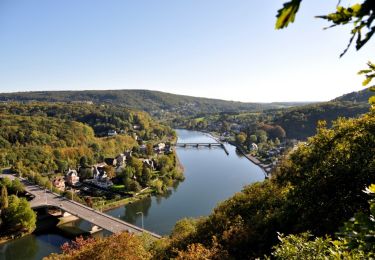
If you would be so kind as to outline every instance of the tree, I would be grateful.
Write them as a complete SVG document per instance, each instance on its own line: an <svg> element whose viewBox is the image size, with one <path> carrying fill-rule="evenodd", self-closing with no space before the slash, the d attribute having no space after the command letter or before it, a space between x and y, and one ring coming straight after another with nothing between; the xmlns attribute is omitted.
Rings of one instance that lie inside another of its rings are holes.
<svg viewBox="0 0 375 260"><path fill-rule="evenodd" d="M140 183L142 187L146 187L149 183L151 179L152 175L151 170L147 167L143 167L141 178L139 179L139 183Z"/></svg>
<svg viewBox="0 0 375 260"><path fill-rule="evenodd" d="M12 182L10 178L8 177L3 177L5 178L1 178L0 181L1 184L8 188L11 188L12 184Z"/></svg>
<svg viewBox="0 0 375 260"><path fill-rule="evenodd" d="M131 233L125 232L113 235L105 238L97 239L90 238L86 239L81 238L76 238L71 244L67 243L62 246L63 254L53 254L45 259L50 260L80 259L120 259L143 260L151 259L151 254L147 252L139 237Z"/></svg>
<svg viewBox="0 0 375 260"><path fill-rule="evenodd" d="M112 179L113 178L116 176L114 168L111 166L106 165L105 167L104 165L104 169L107 174L108 178Z"/></svg>
<svg viewBox="0 0 375 260"><path fill-rule="evenodd" d="M136 180L130 179L128 182L127 190L128 189L130 191L136 192L140 191L142 187L140 185Z"/></svg>
<svg viewBox="0 0 375 260"><path fill-rule="evenodd" d="M375 212L375 203L374 199L369 200L370 210L369 214L362 212L356 213L354 217L344 224L344 226L337 234L337 240L333 240L329 237L323 238L318 237L314 238L310 233L304 233L297 235L291 235L287 236L279 235L280 242L274 249L272 256L278 259L362 259L373 259L375 256L375 242L373 238L375 231L375 224L374 220ZM365 191L365 193L374 196L375 192L375 185L371 184Z"/></svg>
<svg viewBox="0 0 375 260"><path fill-rule="evenodd" d="M368 62L368 69L363 70L359 71L359 73L357 74L363 75L361 74L365 75L365 79L362 84L364 86L366 86L370 84L371 82L375 77L375 64ZM370 97L369 101L372 106L373 109L375 109L375 96L371 96L373 97ZM375 91L375 85L370 86L370 88L371 91Z"/></svg>
<svg viewBox="0 0 375 260"><path fill-rule="evenodd" d="M14 179L12 182L11 190L13 194L19 195L17 194L19 193L23 193L25 192L25 188L23 184L21 183L19 179Z"/></svg>
<svg viewBox="0 0 375 260"><path fill-rule="evenodd" d="M271 128L269 132L269 136L273 139L277 138L280 139L284 139L286 137L286 133L284 129L281 126L277 125Z"/></svg>
<svg viewBox="0 0 375 260"><path fill-rule="evenodd" d="M148 142L146 145L146 154L150 156L151 155L153 154L153 146L151 142Z"/></svg>
<svg viewBox="0 0 375 260"><path fill-rule="evenodd" d="M274 142L275 145L278 146L280 145L280 141L277 137Z"/></svg>
<svg viewBox="0 0 375 260"><path fill-rule="evenodd" d="M29 204L25 198L19 198L12 194L9 198L9 205L6 209L4 213L4 218L5 226L10 227L14 230L16 230L23 233L27 233L31 232L35 229L36 225L36 214L31 208Z"/></svg>
<svg viewBox="0 0 375 260"><path fill-rule="evenodd" d="M257 140L258 138L258 143L265 143L267 140L268 139L267 134L264 130L257 130L256 132Z"/></svg>
<svg viewBox="0 0 375 260"><path fill-rule="evenodd" d="M246 140L247 137L245 133L242 132L240 133L235 136L236 140L237 143L239 144L243 144Z"/></svg>
<svg viewBox="0 0 375 260"><path fill-rule="evenodd" d="M0 214L4 209L8 208L8 203L9 203L8 199L8 195L6 186L4 185L2 185L1 188L0 206Z"/></svg>
<svg viewBox="0 0 375 260"><path fill-rule="evenodd" d="M143 164L142 160L139 159L134 157L133 155L130 160L129 165L133 167L135 171L135 176L138 178L140 178L142 174Z"/></svg>
<svg viewBox="0 0 375 260"><path fill-rule="evenodd" d="M257 136L253 134L254 135L250 135L249 137L249 141L252 143L256 143L257 141Z"/></svg>
<svg viewBox="0 0 375 260"><path fill-rule="evenodd" d="M366 0L362 3L357 3L347 7L341 6L339 1L336 12L321 16L317 16L317 18L321 18L331 22L331 27L342 25L353 25L351 32L351 37L347 47L340 56L343 56L347 51L356 37L356 49L358 50L362 48L371 38L375 32L375 26L372 25L375 19L375 5L373 4L373 0ZM293 23L300 6L302 0L291 0L283 4L285 5L278 11L276 23L276 29L281 29L287 27L291 23Z"/></svg>

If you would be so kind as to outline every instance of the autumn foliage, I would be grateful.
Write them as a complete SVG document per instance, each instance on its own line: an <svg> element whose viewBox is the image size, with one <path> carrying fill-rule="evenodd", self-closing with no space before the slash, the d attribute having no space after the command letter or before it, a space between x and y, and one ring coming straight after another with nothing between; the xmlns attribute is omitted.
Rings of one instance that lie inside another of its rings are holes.
<svg viewBox="0 0 375 260"><path fill-rule="evenodd" d="M62 247L63 254L54 254L44 259L49 260L63 260L67 259L76 260L84 260L88 259L93 260L114 260L118 259L137 260L150 259L151 255L146 250L143 246L141 240L136 235L126 232L120 234L116 234L106 238L98 239L89 238L85 239L81 237L77 238L71 243L65 243Z"/></svg>

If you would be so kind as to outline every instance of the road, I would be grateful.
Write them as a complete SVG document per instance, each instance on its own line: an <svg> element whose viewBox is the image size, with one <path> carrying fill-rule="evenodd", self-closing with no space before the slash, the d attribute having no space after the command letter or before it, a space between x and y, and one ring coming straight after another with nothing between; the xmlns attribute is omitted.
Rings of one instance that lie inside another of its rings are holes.
<svg viewBox="0 0 375 260"><path fill-rule="evenodd" d="M57 207L66 212L92 223L97 226L107 230L113 233L117 233L121 232L126 231L133 233L141 233L145 232L156 238L161 238L161 236L152 232L148 231L126 222L86 206L44 189L36 185L30 183L24 179L20 179L25 186L26 191L31 194L36 198L30 201L31 207L33 208L45 206L52 206ZM0 178L4 177L8 177L12 179L18 178L9 174L0 174Z"/></svg>

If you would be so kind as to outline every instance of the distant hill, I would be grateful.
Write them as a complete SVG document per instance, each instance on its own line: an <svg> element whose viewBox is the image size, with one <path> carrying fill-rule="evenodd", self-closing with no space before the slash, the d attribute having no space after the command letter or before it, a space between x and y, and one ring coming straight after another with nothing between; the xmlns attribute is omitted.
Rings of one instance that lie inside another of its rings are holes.
<svg viewBox="0 0 375 260"><path fill-rule="evenodd" d="M367 88L360 91L357 91L346 94L336 98L332 101L347 101L363 103L368 103L369 98L373 95L374 95L374 92L372 92L368 89L370 88Z"/></svg>
<svg viewBox="0 0 375 260"><path fill-rule="evenodd" d="M0 101L7 102L11 101L24 102L36 101L49 102L91 102L99 104L107 103L124 106L131 108L143 110L155 116L165 116L167 112L177 113L180 115L192 115L200 113L217 113L224 112L261 110L275 108L282 108L305 104L300 102L296 103L291 102L281 103L283 102L273 103L247 103L195 97L166 93L158 91L142 90L90 90L88 91L51 91L29 92L7 93L0 93Z"/></svg>
<svg viewBox="0 0 375 260"><path fill-rule="evenodd" d="M331 126L333 121L340 117L349 118L354 118L366 113L369 111L370 105L364 102L342 101L329 101L329 102L307 105L299 107L295 107L279 111L280 112L274 114L273 123L282 126L286 132L288 138L302 140L307 138L316 134L316 128L318 124L318 121L323 120L327 122L328 126Z"/></svg>

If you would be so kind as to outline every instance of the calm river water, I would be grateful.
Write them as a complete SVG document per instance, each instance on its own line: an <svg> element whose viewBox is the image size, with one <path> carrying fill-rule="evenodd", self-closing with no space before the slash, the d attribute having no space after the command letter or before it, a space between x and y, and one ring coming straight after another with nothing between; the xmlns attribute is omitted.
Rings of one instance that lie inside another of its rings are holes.
<svg viewBox="0 0 375 260"><path fill-rule="evenodd" d="M228 156L221 147L177 148L177 153L184 168L185 181L175 184L166 195L148 198L142 200L135 203L107 211L111 215L140 226L142 225L142 218L139 212L143 213L144 228L162 235L169 234L177 220L182 218L204 216L208 215L219 202L224 200L241 190L244 185L263 180L265 175L262 170L244 157L237 153L234 146L227 144ZM42 235L31 235L0 246L0 260L19 259L38 259L51 253L59 251L59 246L68 239L60 235L54 234L46 234ZM211 137L201 132L182 130L177 130L179 142L191 143L202 142L214 142ZM81 221L76 225L87 226L85 222Z"/></svg>

